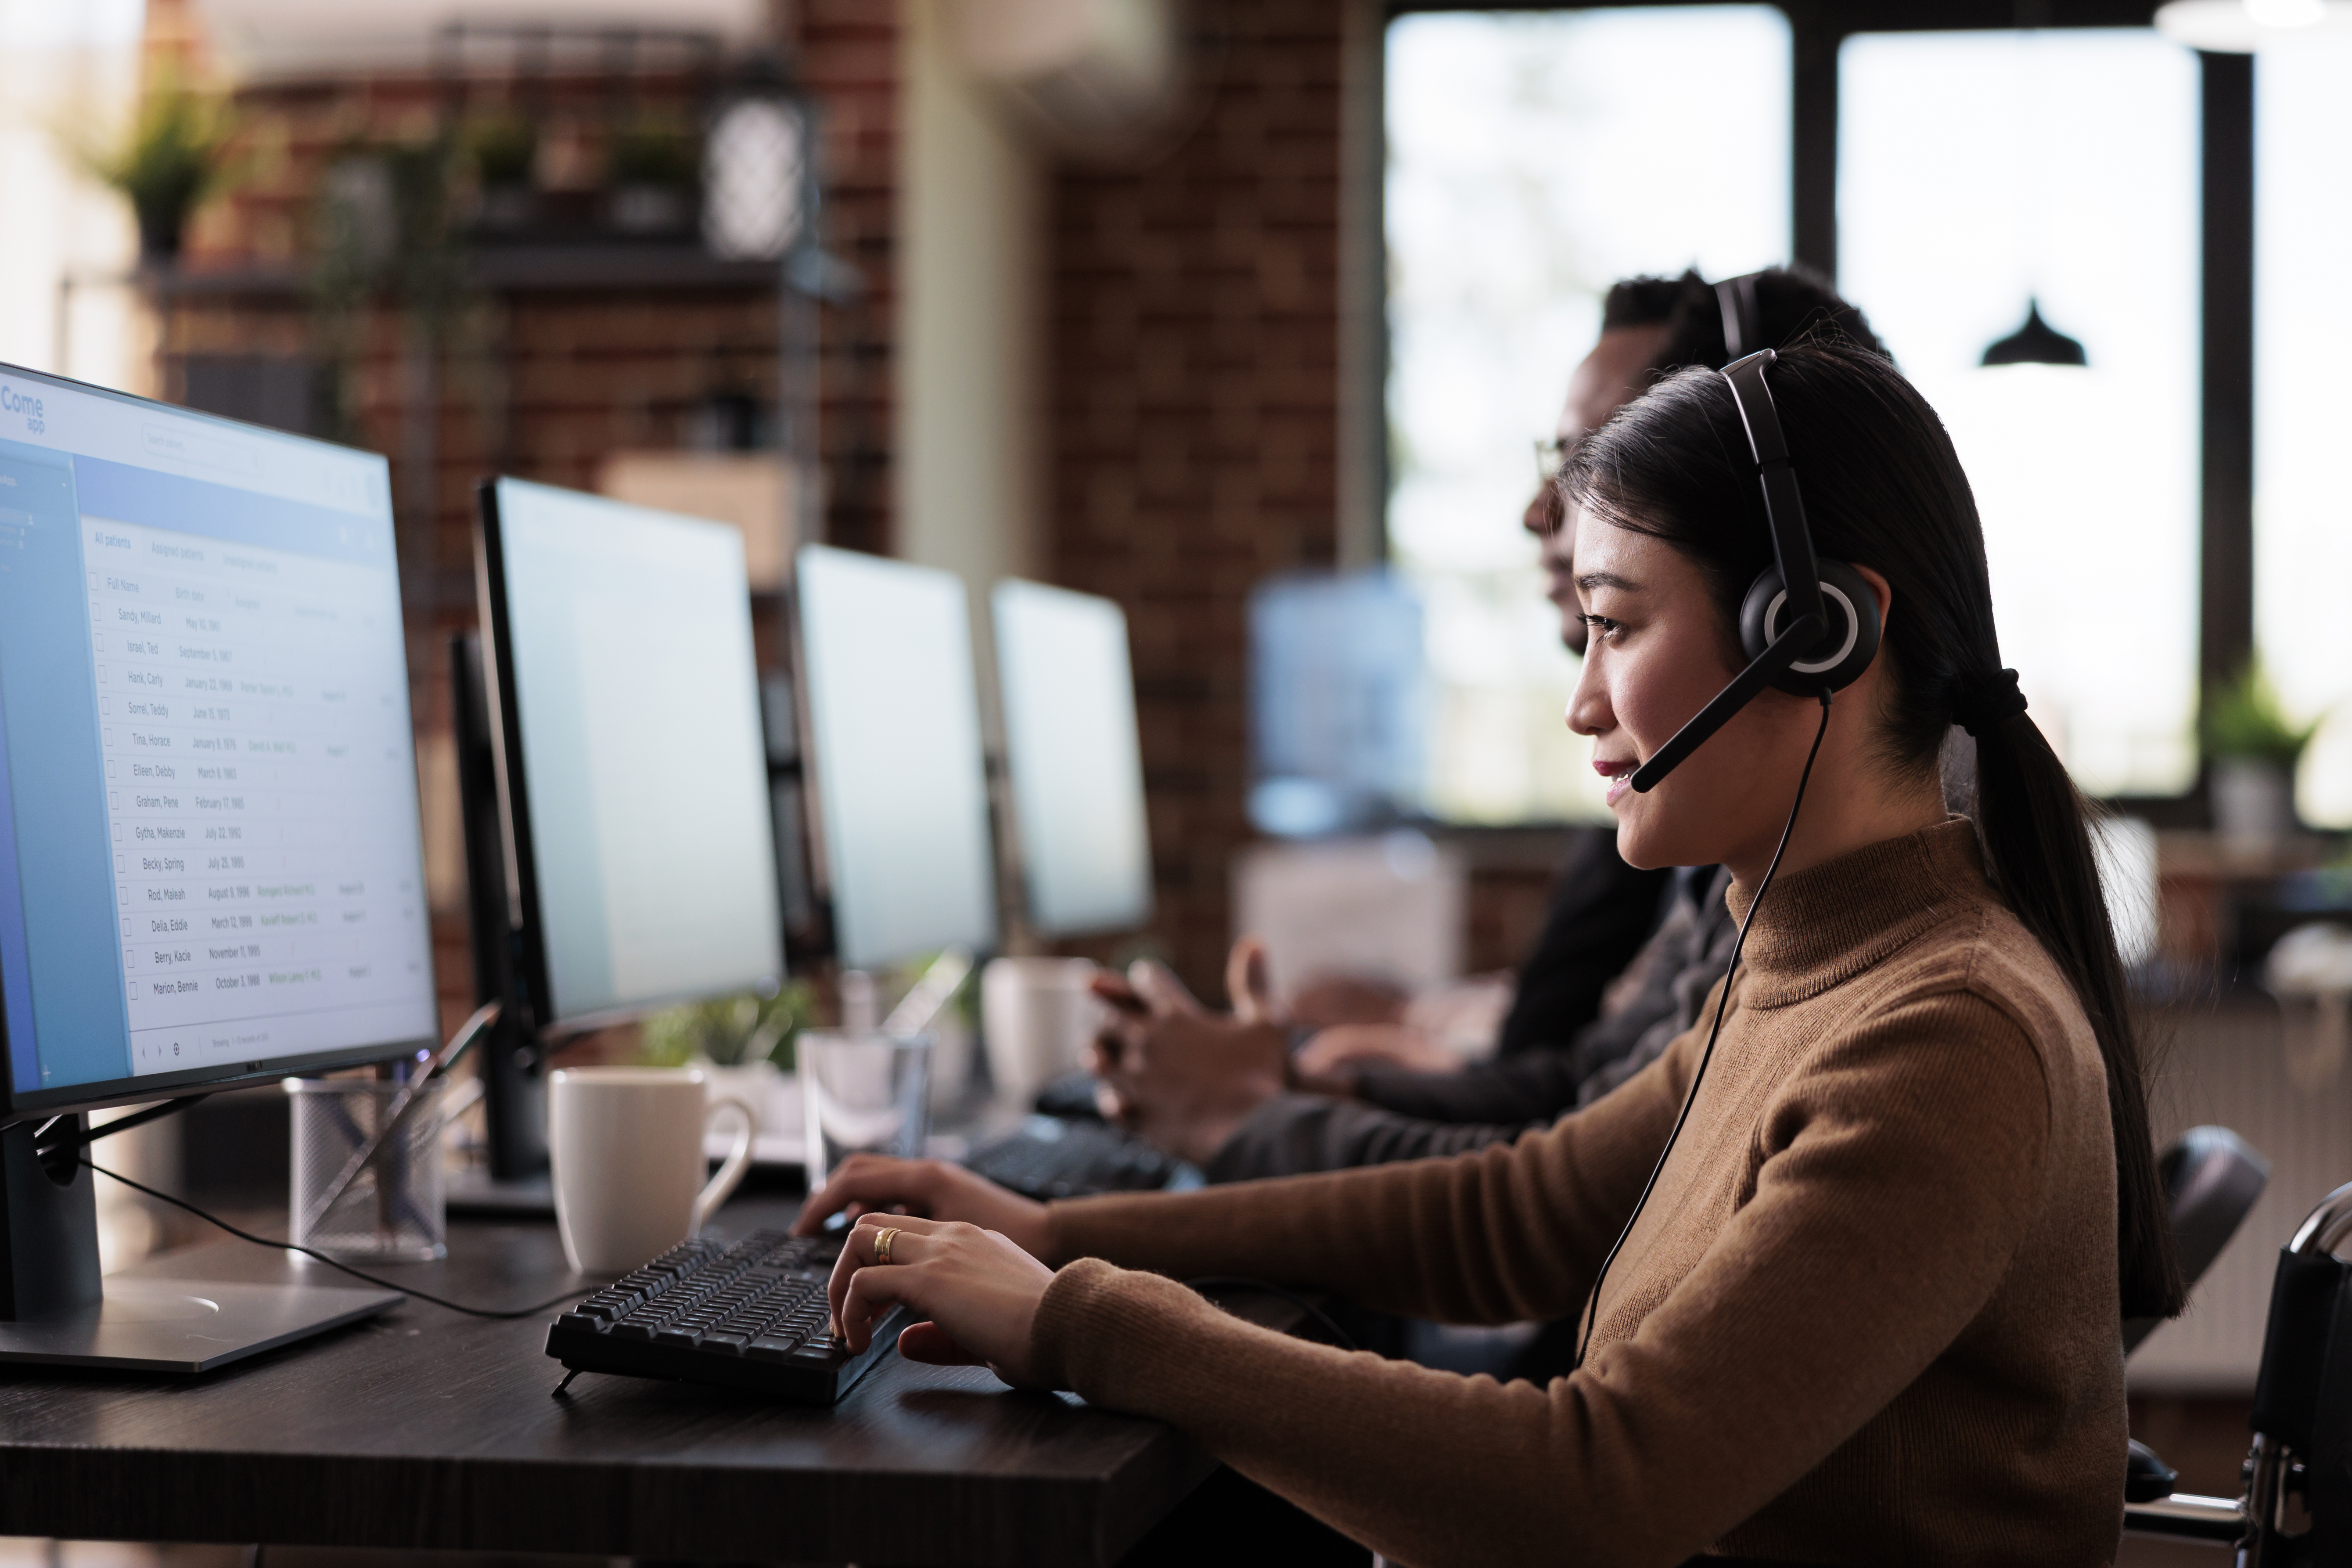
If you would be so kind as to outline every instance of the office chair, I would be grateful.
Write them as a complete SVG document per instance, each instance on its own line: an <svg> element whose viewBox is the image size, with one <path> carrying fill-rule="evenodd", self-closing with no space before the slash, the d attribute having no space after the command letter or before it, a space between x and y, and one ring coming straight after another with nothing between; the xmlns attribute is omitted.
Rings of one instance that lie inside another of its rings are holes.
<svg viewBox="0 0 2352 1568"><path fill-rule="evenodd" d="M2178 1494L2126 1502L2126 1531L2233 1548L2233 1568L2315 1568L2352 1560L2352 1267L2335 1254L2352 1236L2352 1183L2334 1191L2311 1213L2281 1254L2275 1277L2252 1419L2254 1436L2244 1468L2244 1490L2237 1500Z"/></svg>

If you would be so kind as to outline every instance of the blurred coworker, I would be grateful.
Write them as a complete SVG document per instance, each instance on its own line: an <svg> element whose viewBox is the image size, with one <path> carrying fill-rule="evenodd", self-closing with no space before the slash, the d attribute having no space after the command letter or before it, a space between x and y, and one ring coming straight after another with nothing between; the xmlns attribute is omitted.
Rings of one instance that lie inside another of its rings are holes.
<svg viewBox="0 0 2352 1568"><path fill-rule="evenodd" d="M1398 1022L1339 1024L1316 1035L1293 1057L1294 1030L1269 1001L1255 942L1237 943L1226 975L1234 1015L1206 1013L1164 969L1138 972L1139 989L1107 980L1105 994L1130 1014L1116 1068L1106 1078L1121 1121L1155 1145L1199 1164L1212 1182L1235 1181L1446 1154L1509 1141L1604 1094L1641 1069L1689 1026L1727 960L1734 931L1724 900L1728 877L1713 867L1635 871L1618 857L1613 829L1580 829L1491 1059L1460 1066L1441 1045ZM1717 294L1695 270L1675 279L1639 278L1617 282L1606 297L1601 338L1575 372L1544 466L1548 476L1583 438L1675 367L1721 367L1728 356ZM1883 354L1863 315L1810 271L1790 268L1759 274L1756 299L1762 342L1780 346L1825 325ZM1526 510L1525 524L1542 540L1549 596L1561 612L1563 641L1581 655L1587 637L1557 490L1546 481Z"/></svg>

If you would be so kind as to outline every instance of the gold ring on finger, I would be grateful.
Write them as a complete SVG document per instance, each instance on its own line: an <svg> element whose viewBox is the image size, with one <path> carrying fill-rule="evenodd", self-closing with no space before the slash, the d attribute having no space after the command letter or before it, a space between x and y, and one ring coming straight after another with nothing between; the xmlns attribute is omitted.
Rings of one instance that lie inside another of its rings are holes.
<svg viewBox="0 0 2352 1568"><path fill-rule="evenodd" d="M876 1264L887 1266L891 1263L891 1249L896 1237L900 1234L900 1227L886 1227L877 1231L874 1246L874 1257Z"/></svg>

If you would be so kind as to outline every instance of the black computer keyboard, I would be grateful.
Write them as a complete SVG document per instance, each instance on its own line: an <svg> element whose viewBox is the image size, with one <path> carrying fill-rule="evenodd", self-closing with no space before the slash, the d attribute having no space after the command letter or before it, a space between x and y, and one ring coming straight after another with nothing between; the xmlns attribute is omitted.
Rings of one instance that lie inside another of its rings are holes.
<svg viewBox="0 0 2352 1568"><path fill-rule="evenodd" d="M895 1310L878 1325L866 1352L853 1356L829 1331L826 1284L842 1243L838 1237L802 1238L763 1228L730 1245L706 1238L688 1241L592 1295L551 1324L545 1351L568 1369L690 1381L746 1389L811 1403L835 1403L894 1344L901 1314Z"/></svg>
<svg viewBox="0 0 2352 1568"><path fill-rule="evenodd" d="M1056 1199L1110 1192L1155 1190L1199 1184L1193 1168L1100 1121L1032 1115L1024 1119L1018 1131L975 1150L966 1160L968 1167L995 1183L1034 1199Z"/></svg>

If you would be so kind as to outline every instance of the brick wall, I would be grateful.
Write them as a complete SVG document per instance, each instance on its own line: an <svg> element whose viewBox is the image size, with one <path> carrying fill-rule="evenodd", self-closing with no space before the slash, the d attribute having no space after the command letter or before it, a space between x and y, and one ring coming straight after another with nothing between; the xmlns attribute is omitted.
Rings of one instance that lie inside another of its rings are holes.
<svg viewBox="0 0 2352 1568"><path fill-rule="evenodd" d="M897 0L803 0L794 7L798 69L821 107L825 193L822 231L827 250L856 267L864 290L856 301L825 308L822 313L823 405L819 433L824 453L827 542L884 553L893 545L891 451L897 258L896 225L899 129L898 26Z"/></svg>
<svg viewBox="0 0 2352 1568"><path fill-rule="evenodd" d="M1171 150L1137 172L1063 171L1054 183L1050 256L1051 511L1045 555L1055 581L1118 599L1130 616L1159 901L1155 937L1196 991L1217 996L1230 923L1229 865L1246 838L1246 602L1251 586L1271 573L1336 558L1341 0L1224 0L1197 125Z"/></svg>

